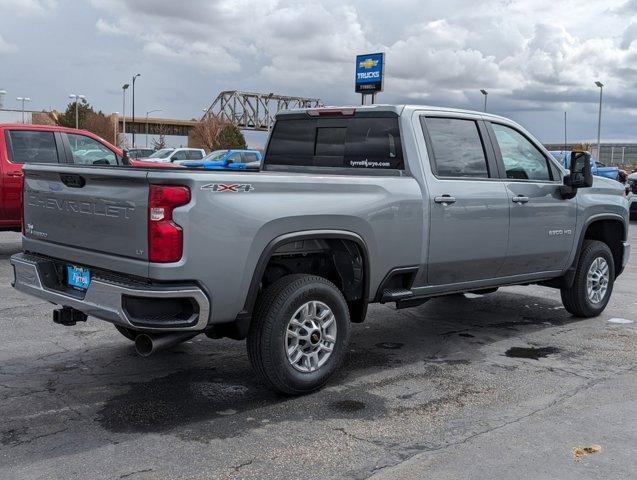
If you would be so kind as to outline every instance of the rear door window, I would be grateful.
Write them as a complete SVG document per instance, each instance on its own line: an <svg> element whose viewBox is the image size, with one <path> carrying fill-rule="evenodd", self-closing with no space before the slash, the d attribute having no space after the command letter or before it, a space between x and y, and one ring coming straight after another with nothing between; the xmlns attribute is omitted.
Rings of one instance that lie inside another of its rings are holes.
<svg viewBox="0 0 637 480"><path fill-rule="evenodd" d="M188 151L187 152L187 158L190 160L199 160L203 158L203 155L201 151L197 150L190 150Z"/></svg>
<svg viewBox="0 0 637 480"><path fill-rule="evenodd" d="M243 161L244 163L257 162L258 160L257 154L253 152L244 152L242 153Z"/></svg>
<svg viewBox="0 0 637 480"><path fill-rule="evenodd" d="M383 117L326 118L322 119L310 118L304 119L298 118L277 120L266 152L265 163L269 165L302 166L307 167L336 167L358 169L388 169L401 170L405 168L397 116Z"/></svg>
<svg viewBox="0 0 637 480"><path fill-rule="evenodd" d="M483 144L476 122L472 120L453 118L422 117L421 121L431 140L435 171L436 175L440 177L456 177L489 178L489 170Z"/></svg>
<svg viewBox="0 0 637 480"><path fill-rule="evenodd" d="M187 151L182 150L174 153L171 158L171 162L186 160L188 159L187 152Z"/></svg>
<svg viewBox="0 0 637 480"><path fill-rule="evenodd" d="M117 158L116 154L101 143L87 136L79 134L72 134L68 133L67 137L71 151L74 164L85 165L117 165Z"/></svg>
<svg viewBox="0 0 637 480"><path fill-rule="evenodd" d="M58 153L56 145L55 136L53 132L32 131L20 130L8 130L6 134L10 159L12 163L22 164L35 163L59 163Z"/></svg>

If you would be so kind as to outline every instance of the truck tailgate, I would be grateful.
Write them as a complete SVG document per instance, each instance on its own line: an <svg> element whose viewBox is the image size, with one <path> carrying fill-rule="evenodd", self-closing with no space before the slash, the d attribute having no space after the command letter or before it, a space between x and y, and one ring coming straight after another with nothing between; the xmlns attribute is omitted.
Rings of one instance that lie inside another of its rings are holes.
<svg viewBox="0 0 637 480"><path fill-rule="evenodd" d="M125 168L64 166L56 165L31 165L24 168L24 238L35 240L34 244L54 244L79 250L95 252L147 262L147 217L149 188L146 171Z"/></svg>

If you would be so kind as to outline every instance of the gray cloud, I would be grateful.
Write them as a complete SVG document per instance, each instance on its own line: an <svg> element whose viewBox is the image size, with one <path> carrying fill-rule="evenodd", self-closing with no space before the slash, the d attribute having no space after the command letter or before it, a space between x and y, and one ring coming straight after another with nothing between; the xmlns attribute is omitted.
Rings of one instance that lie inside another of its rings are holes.
<svg viewBox="0 0 637 480"><path fill-rule="evenodd" d="M239 89L323 97L330 104L358 102L353 90L353 57L358 53L383 50L387 55L386 91L381 96L381 101L428 103L466 108L481 108L480 88L489 89L489 107L499 113L513 113L522 121L536 122L534 130L546 139L558 138L559 120L540 121L542 111L550 120L563 110L571 110L583 137L593 128L598 91L592 82L600 78L606 84L605 121L610 135L626 135L635 125L637 106L633 92L637 86L637 21L637 0L617 0L582 2L578 0L487 0L478 7L470 0L452 0L424 3L420 0L325 0L306 2L287 0L195 0L183 3L166 0L93 0L75 9L68 3L45 0L0 0L0 5L20 13L16 22L1 18L0 56L22 73L20 85L42 93L63 98L69 88L91 88L91 98L105 109L118 109L118 88L134 71L141 71L139 101L149 108L163 108L169 115L196 117L220 90ZM55 45L38 45L35 37L24 34L24 29L34 27ZM44 76L32 76L34 63ZM59 59L73 70L64 71Z"/></svg>

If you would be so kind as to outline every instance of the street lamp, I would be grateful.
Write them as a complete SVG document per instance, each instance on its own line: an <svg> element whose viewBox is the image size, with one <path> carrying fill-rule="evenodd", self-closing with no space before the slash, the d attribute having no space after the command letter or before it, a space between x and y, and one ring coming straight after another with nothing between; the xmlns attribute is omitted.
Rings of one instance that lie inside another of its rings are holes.
<svg viewBox="0 0 637 480"><path fill-rule="evenodd" d="M132 131L132 143L133 149L135 146L135 82L137 77L141 76L141 74L137 73L139 74L134 75L132 79L132 120L133 124Z"/></svg>
<svg viewBox="0 0 637 480"><path fill-rule="evenodd" d="M74 99L75 103L75 128L79 130L79 121L78 106L78 102L80 99L85 100L86 97L83 95L71 94L70 93L69 98Z"/></svg>
<svg viewBox="0 0 637 480"><path fill-rule="evenodd" d="M20 102L21 102L22 118L22 122L24 125L25 121L25 115L24 117L25 111L25 102L30 102L32 98L28 97L16 97L16 100Z"/></svg>
<svg viewBox="0 0 637 480"><path fill-rule="evenodd" d="M0 89L0 110L4 109L3 108L3 101L5 94L6 96L7 91L2 89L1 91Z"/></svg>
<svg viewBox="0 0 637 480"><path fill-rule="evenodd" d="M126 134L125 109L126 91L129 87L129 84L125 84L122 86L123 94L123 102L122 117L123 121L122 138L122 148L125 144Z"/></svg>
<svg viewBox="0 0 637 480"><path fill-rule="evenodd" d="M155 112L160 112L164 110L159 109L155 109L146 112L146 131L145 146L148 147L148 133L149 127L148 122L149 114Z"/></svg>
<svg viewBox="0 0 637 480"><path fill-rule="evenodd" d="M599 81L595 81L595 85L600 88L599 104L598 119L597 145L597 160L601 162L601 145L600 141L601 135L601 118L602 106L603 84Z"/></svg>
<svg viewBox="0 0 637 480"><path fill-rule="evenodd" d="M113 112L114 122L114 145L118 146L117 136L118 132L119 114L120 116L119 112Z"/></svg>
<svg viewBox="0 0 637 480"><path fill-rule="evenodd" d="M481 89L480 91L484 96L484 112L488 111L487 110L487 101L488 93L485 89Z"/></svg>

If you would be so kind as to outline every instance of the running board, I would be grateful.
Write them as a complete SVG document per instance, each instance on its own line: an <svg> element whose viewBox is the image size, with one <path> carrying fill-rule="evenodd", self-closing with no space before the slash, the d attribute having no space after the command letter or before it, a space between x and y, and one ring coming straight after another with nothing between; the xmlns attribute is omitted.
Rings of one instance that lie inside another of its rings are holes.
<svg viewBox="0 0 637 480"><path fill-rule="evenodd" d="M380 301L382 303L399 302L410 298L414 296L413 292L408 289L384 289Z"/></svg>

